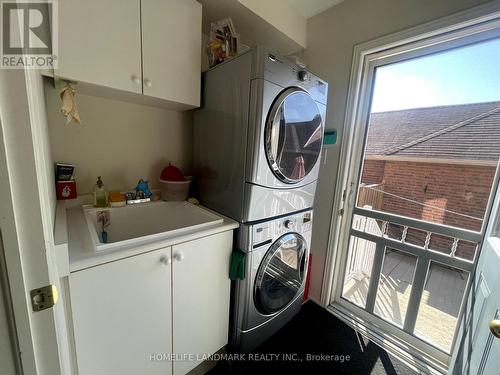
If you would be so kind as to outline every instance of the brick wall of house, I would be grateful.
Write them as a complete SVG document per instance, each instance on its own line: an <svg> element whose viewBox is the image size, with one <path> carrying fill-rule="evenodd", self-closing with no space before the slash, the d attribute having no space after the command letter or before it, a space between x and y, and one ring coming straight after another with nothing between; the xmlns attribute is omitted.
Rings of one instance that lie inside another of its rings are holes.
<svg viewBox="0 0 500 375"><path fill-rule="evenodd" d="M452 211L478 218L483 218L486 208L495 171L494 167L395 161L388 161L366 160L362 175L362 182L367 184L384 183L383 190L389 194L384 194L382 205L382 211L403 215L478 231L481 227L482 221L454 214L448 211ZM448 248L450 244L448 240L434 235L432 243L436 250ZM470 257L467 253L473 251L470 245L461 242L459 249L465 256ZM424 206L397 197L401 197L424 203L429 206Z"/></svg>
<svg viewBox="0 0 500 375"><path fill-rule="evenodd" d="M368 184L377 184L382 182L384 174L385 160L365 160L363 167L362 182Z"/></svg>

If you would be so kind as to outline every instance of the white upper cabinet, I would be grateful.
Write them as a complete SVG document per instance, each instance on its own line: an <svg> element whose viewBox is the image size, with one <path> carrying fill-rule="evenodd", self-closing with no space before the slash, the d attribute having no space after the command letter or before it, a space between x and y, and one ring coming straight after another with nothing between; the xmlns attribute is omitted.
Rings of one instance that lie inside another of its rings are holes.
<svg viewBox="0 0 500 375"><path fill-rule="evenodd" d="M200 57L201 43L202 5L194 0L65 0L59 2L59 29L58 68L54 72L55 76L79 82L87 93L103 94L102 87L121 91L115 92L116 98L180 109L198 108L200 100L201 61ZM107 90L104 96L113 97L113 91ZM127 93L144 94L134 96Z"/></svg>
<svg viewBox="0 0 500 375"><path fill-rule="evenodd" d="M200 102L200 58L202 27L202 5L194 0L142 0L142 52L144 89L143 93L149 96L182 103L198 107Z"/></svg>
<svg viewBox="0 0 500 375"><path fill-rule="evenodd" d="M64 0L58 2L59 35L58 68L55 72L55 76L142 94L140 15L140 0Z"/></svg>

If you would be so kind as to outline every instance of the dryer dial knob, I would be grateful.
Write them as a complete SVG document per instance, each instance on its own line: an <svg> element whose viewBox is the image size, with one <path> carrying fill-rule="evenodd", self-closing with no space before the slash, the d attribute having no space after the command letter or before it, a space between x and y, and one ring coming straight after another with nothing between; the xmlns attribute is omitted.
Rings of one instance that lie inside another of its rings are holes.
<svg viewBox="0 0 500 375"><path fill-rule="evenodd" d="M288 219L284 221L284 224L285 228L290 229L293 227L294 223L294 221L290 219Z"/></svg>
<svg viewBox="0 0 500 375"><path fill-rule="evenodd" d="M298 79L301 81L305 81L309 79L309 77L308 72L304 70L300 70L298 73Z"/></svg>

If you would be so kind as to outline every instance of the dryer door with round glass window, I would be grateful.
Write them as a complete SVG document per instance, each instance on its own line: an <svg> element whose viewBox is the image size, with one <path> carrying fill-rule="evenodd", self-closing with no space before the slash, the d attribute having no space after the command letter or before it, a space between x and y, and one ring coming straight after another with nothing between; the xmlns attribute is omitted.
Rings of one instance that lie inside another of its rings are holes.
<svg viewBox="0 0 500 375"><path fill-rule="evenodd" d="M256 307L263 314L269 315L278 312L287 306L299 294L304 281L307 267L307 247L305 239L297 233L288 233L279 238L269 249L261 262L255 282L254 295Z"/></svg>
<svg viewBox="0 0 500 375"><path fill-rule="evenodd" d="M316 103L306 91L295 87L284 90L276 99L271 107L266 123L265 137L266 143L266 155L269 164L277 178L283 182L291 184L296 183L305 178L315 165L321 153L323 134L323 126L321 114Z"/></svg>

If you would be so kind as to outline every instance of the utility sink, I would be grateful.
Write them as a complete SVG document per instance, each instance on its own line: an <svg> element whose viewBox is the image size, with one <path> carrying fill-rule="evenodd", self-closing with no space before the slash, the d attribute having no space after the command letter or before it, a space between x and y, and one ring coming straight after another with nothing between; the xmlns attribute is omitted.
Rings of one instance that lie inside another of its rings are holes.
<svg viewBox="0 0 500 375"><path fill-rule="evenodd" d="M123 207L109 208L83 208L85 219L87 223L95 250L99 251L139 245L176 236L217 225L223 222L222 218L202 208L187 202L166 202L162 201L129 205ZM109 216L109 225L104 229L107 233L107 243L102 242L102 224L97 220L104 210L110 212L103 214Z"/></svg>

